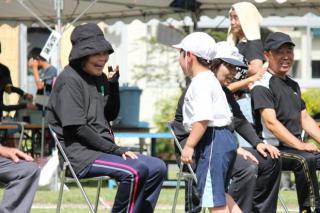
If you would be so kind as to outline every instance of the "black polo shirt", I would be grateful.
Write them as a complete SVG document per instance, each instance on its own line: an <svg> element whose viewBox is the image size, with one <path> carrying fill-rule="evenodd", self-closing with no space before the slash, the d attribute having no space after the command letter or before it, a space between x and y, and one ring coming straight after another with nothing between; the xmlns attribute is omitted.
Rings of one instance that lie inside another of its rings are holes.
<svg viewBox="0 0 320 213"><path fill-rule="evenodd" d="M305 105L301 97L301 92L298 83L293 80L288 76L284 79L283 79L271 74L270 72L266 72L261 80L255 82L251 91L251 95L253 108L255 116L255 120L258 131L264 139L275 138L262 122L259 110L267 108L274 109L276 113L276 117L291 133L297 137L301 136L302 129L301 124L301 111L305 109Z"/></svg>
<svg viewBox="0 0 320 213"><path fill-rule="evenodd" d="M117 117L112 114L117 114L119 109L119 87L118 82L113 83L109 83L105 74L101 76L97 77L89 75L81 71L76 71L68 65L57 79L49 100L47 115L48 122L53 128L58 135L59 139L63 141L64 149L76 172L79 172L96 159L103 153L108 153L108 149L113 150L117 147L114 143L113 135L108 121L108 117ZM82 141L74 136L66 137L65 128L69 126L86 125L100 139L96 142L86 138Z"/></svg>
<svg viewBox="0 0 320 213"><path fill-rule="evenodd" d="M264 62L263 47L262 43L260 39L256 39L258 40L249 40L245 42L238 42L237 45L236 45L239 50L239 54L240 52L248 62L250 65L250 61L251 61L255 59L258 59Z"/></svg>

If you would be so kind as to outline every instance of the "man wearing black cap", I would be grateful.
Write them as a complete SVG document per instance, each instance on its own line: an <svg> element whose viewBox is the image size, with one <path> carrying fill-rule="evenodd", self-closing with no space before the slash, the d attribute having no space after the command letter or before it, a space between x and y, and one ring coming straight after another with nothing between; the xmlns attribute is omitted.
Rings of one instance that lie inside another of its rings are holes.
<svg viewBox="0 0 320 213"><path fill-rule="evenodd" d="M300 212L306 213L311 212L311 207L315 207L315 212L320 212L320 204L319 191L316 170L320 168L320 158L319 151L315 145L310 143L304 143L301 137L301 133L303 129L320 144L320 130L316 123L308 114L304 103L301 97L301 92L298 83L289 77L288 73L294 62L294 44L288 35L280 32L274 32L267 37L265 43L265 57L269 63L268 70L264 75L262 79L256 82L251 90L253 107L255 115L255 120L257 129L265 143L277 145L281 152L282 164L282 170L289 170L294 171Z"/></svg>
<svg viewBox="0 0 320 213"><path fill-rule="evenodd" d="M112 212L130 212L137 213L144 212L149 213L153 212L157 201L166 172L166 167L163 161L153 157L141 155L137 155L126 148L117 146L114 141L114 136L109 122L115 119L118 115L120 103L119 96L119 68L110 71L108 76L103 73L103 69L109 58L114 51L110 43L105 39L102 30L95 24L91 23L75 27L71 35L72 48L69 58L69 64L59 76L56 81L49 100L47 117L48 122L57 134L76 173L80 177L110 176L119 182L118 190L113 207Z"/></svg>

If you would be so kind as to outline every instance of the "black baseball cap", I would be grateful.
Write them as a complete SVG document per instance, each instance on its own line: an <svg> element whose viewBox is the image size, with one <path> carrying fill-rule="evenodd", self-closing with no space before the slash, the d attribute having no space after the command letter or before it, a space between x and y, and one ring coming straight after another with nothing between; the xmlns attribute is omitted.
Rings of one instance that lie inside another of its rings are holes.
<svg viewBox="0 0 320 213"><path fill-rule="evenodd" d="M291 44L289 45L295 46L295 45L291 39L292 38L288 35L284 33L280 32L272 32L274 33L270 33L267 37L264 44L264 50L266 51L271 50L275 50L282 46L284 44Z"/></svg>

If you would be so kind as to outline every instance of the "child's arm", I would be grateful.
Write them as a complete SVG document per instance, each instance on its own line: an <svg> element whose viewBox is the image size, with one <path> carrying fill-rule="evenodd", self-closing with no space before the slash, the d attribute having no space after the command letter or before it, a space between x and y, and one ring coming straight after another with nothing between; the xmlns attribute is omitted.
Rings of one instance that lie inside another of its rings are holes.
<svg viewBox="0 0 320 213"><path fill-rule="evenodd" d="M205 121L200 121L193 123L192 128L192 129L188 138L186 144L183 149L181 155L181 161L184 163L192 163L192 157L194 152L194 148L198 143L205 132L208 124L208 120L203 120Z"/></svg>

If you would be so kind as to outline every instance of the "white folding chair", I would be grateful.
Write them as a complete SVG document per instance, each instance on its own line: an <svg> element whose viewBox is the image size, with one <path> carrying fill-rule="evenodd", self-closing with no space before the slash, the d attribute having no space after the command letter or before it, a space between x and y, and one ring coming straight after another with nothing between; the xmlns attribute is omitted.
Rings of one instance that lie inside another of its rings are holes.
<svg viewBox="0 0 320 213"><path fill-rule="evenodd" d="M82 179L80 180L97 179L98 183L96 196L94 208L90 201L76 174L73 169L71 164L68 158L65 153L61 144L57 137L56 133L53 130L49 124L49 128L57 147L63 158L63 168L61 174L61 183L60 187L58 200L57 205L56 213L59 213L61 205L64 188L64 185L66 181L66 172L68 168L71 174L71 177L77 184L89 208L91 213L96 213L98 208L100 192L102 181L105 177L89 178Z"/></svg>
<svg viewBox="0 0 320 213"><path fill-rule="evenodd" d="M197 184L197 178L190 164L186 164L189 171L190 172L183 172L183 168L184 164L181 162L180 166L179 171L177 174L177 182L176 187L173 204L172 211L172 213L175 213L176 211L176 206L180 188L181 182L181 180L191 180L193 179ZM169 122L168 125L169 130L173 137L175 144L179 150L180 154L182 152L182 148L173 130L173 127L172 122ZM203 212L205 212L205 209L203 209Z"/></svg>

